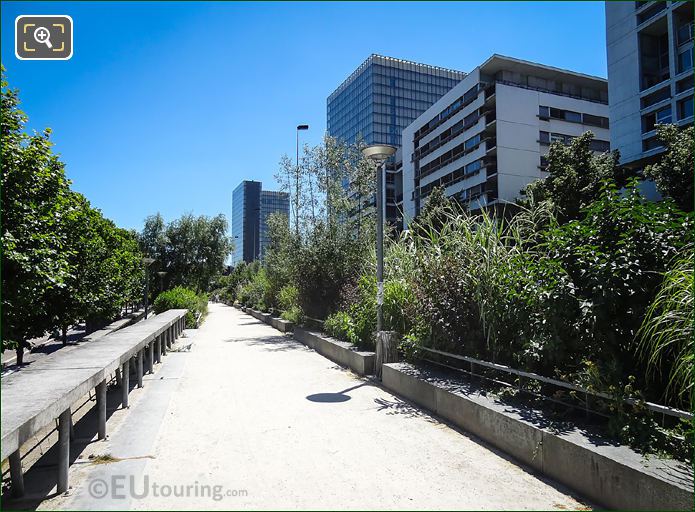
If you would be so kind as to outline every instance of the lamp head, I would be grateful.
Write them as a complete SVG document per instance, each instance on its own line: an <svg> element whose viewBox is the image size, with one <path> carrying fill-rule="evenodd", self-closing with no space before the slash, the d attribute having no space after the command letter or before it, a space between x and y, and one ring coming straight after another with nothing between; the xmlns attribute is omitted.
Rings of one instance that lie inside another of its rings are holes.
<svg viewBox="0 0 695 512"><path fill-rule="evenodd" d="M362 149L363 156L377 163L381 163L391 156L395 154L397 148L393 146L389 145L381 144L373 144L375 145L370 145Z"/></svg>

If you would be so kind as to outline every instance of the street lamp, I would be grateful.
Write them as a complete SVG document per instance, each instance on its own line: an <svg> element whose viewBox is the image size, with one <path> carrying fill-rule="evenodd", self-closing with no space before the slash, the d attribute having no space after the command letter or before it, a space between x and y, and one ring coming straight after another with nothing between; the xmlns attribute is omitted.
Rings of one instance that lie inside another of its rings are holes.
<svg viewBox="0 0 695 512"><path fill-rule="evenodd" d="M145 309L144 316L145 321L148 315L148 306L149 284L149 266L154 263L155 259L148 257L142 257L142 263L145 267L146 275L145 285L144 308Z"/></svg>
<svg viewBox="0 0 695 512"><path fill-rule="evenodd" d="M305 124L296 126L296 198L295 202L296 206L295 217L296 225L296 229L297 237L299 234L299 189L300 182L299 163L299 132L304 131L309 129L309 125Z"/></svg>
<svg viewBox="0 0 695 512"><path fill-rule="evenodd" d="M165 271L159 271L157 273L160 279L160 292L161 294L164 290L163 291L164 282L164 278L167 274L167 272Z"/></svg>
<svg viewBox="0 0 695 512"><path fill-rule="evenodd" d="M383 242L384 220L384 179L386 160L396 153L396 147L388 145L382 145L376 144L365 147L362 151L363 156L369 159L375 163L377 167L376 203L377 217L376 236L377 234L377 334L382 330L383 326Z"/></svg>

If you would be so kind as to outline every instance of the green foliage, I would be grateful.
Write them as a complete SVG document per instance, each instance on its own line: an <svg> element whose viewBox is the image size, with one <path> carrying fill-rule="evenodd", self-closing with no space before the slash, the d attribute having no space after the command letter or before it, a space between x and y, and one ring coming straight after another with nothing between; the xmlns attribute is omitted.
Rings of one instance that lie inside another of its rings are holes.
<svg viewBox="0 0 695 512"><path fill-rule="evenodd" d="M270 288L265 269L262 268L250 277L246 283L242 285L239 294L239 298L242 303L261 311L267 311L271 306L268 301Z"/></svg>
<svg viewBox="0 0 695 512"><path fill-rule="evenodd" d="M653 180L661 194L665 197L671 198L675 201L679 208L686 212L693 212L693 171L694 167L693 154L695 143L695 129L692 125L682 130L674 125L657 125L657 135L666 148L666 152L658 162L645 168L645 177Z"/></svg>
<svg viewBox="0 0 695 512"><path fill-rule="evenodd" d="M198 328L197 318L200 313L202 320L207 313L207 307L208 299L206 294L202 293L198 294L193 290L181 286L177 286L158 295L153 305L155 313L161 313L170 309L187 309L186 320L186 328Z"/></svg>
<svg viewBox="0 0 695 512"><path fill-rule="evenodd" d="M557 142L551 144L547 158L548 164L547 168L548 176L544 179L533 182L527 186L523 192L533 202L548 201L555 209L558 220L562 222L580 218L582 209L588 206L599 194L602 184L606 180L619 180L623 174L618 165L619 156L618 152L597 154L591 148L591 142L595 136L590 132L586 132L582 135L575 138L568 144Z"/></svg>
<svg viewBox="0 0 695 512"><path fill-rule="evenodd" d="M658 380L664 373L667 380L666 394L674 395L684 403L684 407L688 408L692 403L695 369L694 361L695 353L695 334L693 330L693 315L695 305L693 299L693 247L689 246L680 252L671 268L665 273L661 287L653 301L649 306L639 333L641 354L648 364L650 371L656 375Z"/></svg>
<svg viewBox="0 0 695 512"><path fill-rule="evenodd" d="M41 336L47 331L58 328L63 330L79 320L98 318L108 321L119 313L125 304L140 299L142 282L141 255L131 233L118 228L97 210L81 195L70 190L63 163L52 152L49 128L40 134L29 135L23 132L28 117L20 110L17 92L8 86L2 69L2 109L1 124L2 146L2 198L3 220L2 247L2 349L15 348L20 356L28 338Z"/></svg>
<svg viewBox="0 0 695 512"><path fill-rule="evenodd" d="M339 311L328 316L323 324L324 330L328 335L340 340L348 342L357 345L361 342L356 334L352 318L347 312Z"/></svg>
<svg viewBox="0 0 695 512"><path fill-rule="evenodd" d="M296 324L300 323L302 319L302 311L299 305L299 292L296 286L292 285L285 285L280 291L278 295L279 306L282 311L281 317L286 320L293 322Z"/></svg>
<svg viewBox="0 0 695 512"><path fill-rule="evenodd" d="M158 290L160 286L156 272L162 271L166 272L164 288L181 285L200 291L208 291L223 272L226 260L232 248L232 243L227 234L228 225L225 216L221 214L214 217L186 215L167 224L159 213L147 218L143 229L139 237L140 247L145 254L155 260L150 273L151 279L150 290Z"/></svg>

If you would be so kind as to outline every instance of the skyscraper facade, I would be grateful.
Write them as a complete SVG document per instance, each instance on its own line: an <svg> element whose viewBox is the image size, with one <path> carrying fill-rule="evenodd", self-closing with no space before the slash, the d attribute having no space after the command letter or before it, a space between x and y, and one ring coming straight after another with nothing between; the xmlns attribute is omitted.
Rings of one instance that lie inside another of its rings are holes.
<svg viewBox="0 0 695 512"><path fill-rule="evenodd" d="M260 235L260 259L263 260L265 256L267 248L270 243L268 221L271 215L277 213L285 215L289 223L289 214L290 206L288 193L277 191L268 191L262 190L260 200L260 225L259 229Z"/></svg>
<svg viewBox="0 0 695 512"><path fill-rule="evenodd" d="M234 249L232 253L232 265L243 261L248 263L262 258L269 242L267 221L272 213L281 213L287 216L289 223L289 196L286 192L268 191L263 191L261 182L245 180L236 187L232 195L232 234L234 245Z"/></svg>
<svg viewBox="0 0 695 512"><path fill-rule="evenodd" d="M665 149L656 136L656 125L673 123L682 126L693 124L693 3L682 1L607 1L605 6L609 101L611 129L611 147L620 151L622 164L638 169L643 168Z"/></svg>
<svg viewBox="0 0 695 512"><path fill-rule="evenodd" d="M400 147L402 130L466 76L464 72L372 54L327 98L327 131L329 135L350 144L360 139L367 144L388 144ZM397 162L391 162L388 166L386 181L386 217L390 222L399 223L402 206L402 180Z"/></svg>

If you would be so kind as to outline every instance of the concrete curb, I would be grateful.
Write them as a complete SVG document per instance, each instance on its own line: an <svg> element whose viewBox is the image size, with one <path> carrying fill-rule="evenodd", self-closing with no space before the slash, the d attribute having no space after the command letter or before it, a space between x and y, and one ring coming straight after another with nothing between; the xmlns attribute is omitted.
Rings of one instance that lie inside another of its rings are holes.
<svg viewBox="0 0 695 512"><path fill-rule="evenodd" d="M294 338L331 360L345 367L348 367L357 374L362 376L374 374L375 365L375 352L358 351L351 344L321 335L320 333L306 330L301 328L295 328L294 333Z"/></svg>
<svg viewBox="0 0 695 512"><path fill-rule="evenodd" d="M524 411L503 404L478 393L472 393L451 379L406 363L391 363L382 365L382 383L388 389L435 413L459 427L474 434L525 464L604 506L616 509L679 510L691 509L693 502L693 486L692 473L685 465L673 460L652 458L648 459L626 446L612 444L575 428L562 431L551 431L534 410Z"/></svg>
<svg viewBox="0 0 695 512"><path fill-rule="evenodd" d="M278 330L282 332L293 332L294 328L294 323L277 317L271 317L271 325Z"/></svg>

